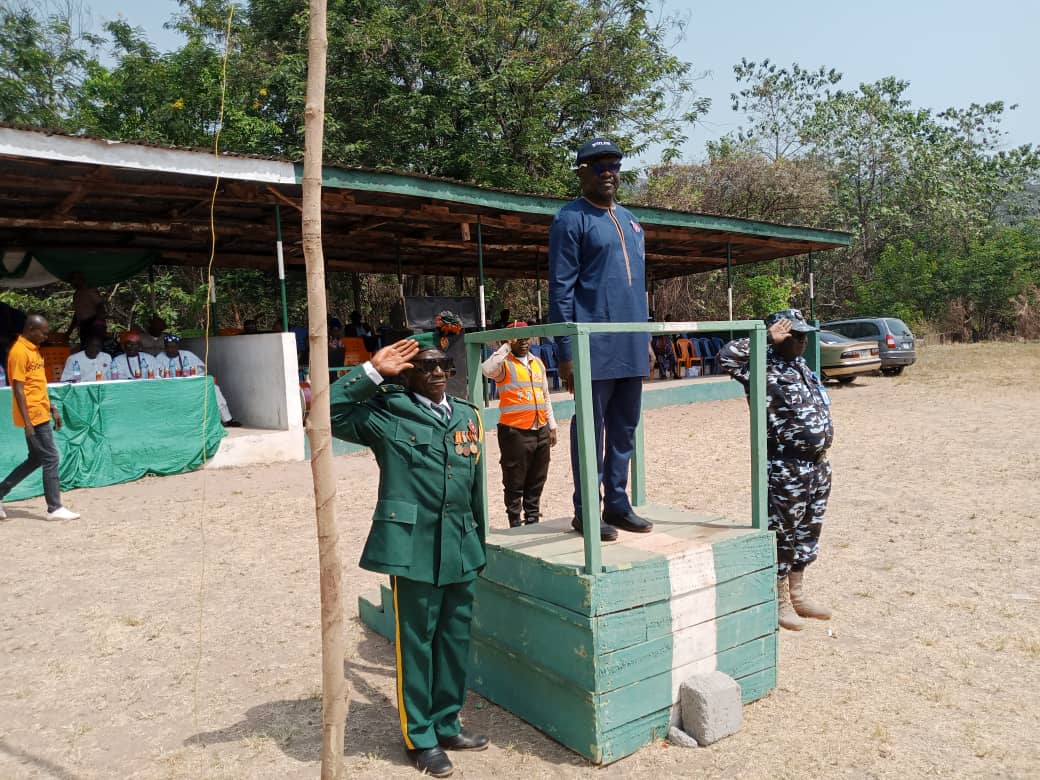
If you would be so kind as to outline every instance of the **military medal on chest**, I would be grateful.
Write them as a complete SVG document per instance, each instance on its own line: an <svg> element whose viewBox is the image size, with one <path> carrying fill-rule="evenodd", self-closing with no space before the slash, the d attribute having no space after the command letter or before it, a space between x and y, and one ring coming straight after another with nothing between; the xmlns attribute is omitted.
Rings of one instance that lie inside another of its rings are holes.
<svg viewBox="0 0 1040 780"><path fill-rule="evenodd" d="M455 450L458 455L463 456L467 455L468 449L465 443L464 432L458 430L453 432L454 434L454 438Z"/></svg>
<svg viewBox="0 0 1040 780"><path fill-rule="evenodd" d="M468 420L468 426L467 437L469 441L468 449L470 453L475 455L479 452L478 437L477 429L472 419Z"/></svg>

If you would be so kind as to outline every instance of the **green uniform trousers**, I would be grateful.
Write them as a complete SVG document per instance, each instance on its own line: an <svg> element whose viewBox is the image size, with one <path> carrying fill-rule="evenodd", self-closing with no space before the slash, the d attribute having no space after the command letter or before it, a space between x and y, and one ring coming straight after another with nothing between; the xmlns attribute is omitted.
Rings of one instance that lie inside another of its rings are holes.
<svg viewBox="0 0 1040 780"><path fill-rule="evenodd" d="M425 749L436 747L439 739L455 737L461 730L458 714L465 700L475 580L438 586L395 576L392 580L395 616L398 709L402 733L407 749Z"/></svg>

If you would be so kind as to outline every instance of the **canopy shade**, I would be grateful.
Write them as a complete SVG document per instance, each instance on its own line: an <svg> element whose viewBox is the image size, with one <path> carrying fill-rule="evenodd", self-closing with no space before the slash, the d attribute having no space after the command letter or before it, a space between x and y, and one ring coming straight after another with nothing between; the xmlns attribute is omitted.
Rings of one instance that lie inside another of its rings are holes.
<svg viewBox="0 0 1040 780"><path fill-rule="evenodd" d="M216 175L221 177L216 200L217 267L275 268L276 205L280 206L286 266L303 266L300 217L302 166L290 162L115 142L0 126L0 250L16 250L42 257L49 251L147 255L157 264L205 265L210 253L210 200ZM554 213L567 201L557 198L519 194L426 177L358 169L328 167L324 174L323 219L324 254L330 271L403 272L436 275L476 275L478 224L483 244L485 273L489 276L532 278L545 275L549 229ZM728 250L735 266L849 245L848 233L657 209L631 207L645 229L648 273L657 279L725 268Z"/></svg>

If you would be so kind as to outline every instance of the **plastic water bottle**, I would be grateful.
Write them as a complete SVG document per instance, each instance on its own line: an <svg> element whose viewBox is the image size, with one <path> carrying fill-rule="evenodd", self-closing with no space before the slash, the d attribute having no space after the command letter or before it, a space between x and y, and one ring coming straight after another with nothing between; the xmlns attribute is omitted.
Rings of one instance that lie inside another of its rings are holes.
<svg viewBox="0 0 1040 780"><path fill-rule="evenodd" d="M112 380L119 380L119 373L117 365L114 361L111 366L110 376Z"/></svg>
<svg viewBox="0 0 1040 780"><path fill-rule="evenodd" d="M73 382L78 383L80 382L82 378L80 363L76 360L73 365Z"/></svg>
<svg viewBox="0 0 1040 780"><path fill-rule="evenodd" d="M7 385L6 374L3 366L0 364L0 387L3 387Z"/></svg>
<svg viewBox="0 0 1040 780"><path fill-rule="evenodd" d="M175 361L171 358L169 361L168 376L170 378L178 376L178 371L177 366Z"/></svg>

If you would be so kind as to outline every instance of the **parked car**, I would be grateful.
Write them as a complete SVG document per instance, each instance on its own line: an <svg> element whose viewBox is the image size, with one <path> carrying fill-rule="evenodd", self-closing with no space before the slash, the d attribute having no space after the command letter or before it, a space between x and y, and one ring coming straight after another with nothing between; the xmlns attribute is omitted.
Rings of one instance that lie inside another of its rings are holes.
<svg viewBox="0 0 1040 780"><path fill-rule="evenodd" d="M916 361L915 338L908 326L901 319L876 317L848 319L823 323L821 327L852 339L874 341L878 343L881 362L881 373L888 375L899 375L907 365L911 365Z"/></svg>
<svg viewBox="0 0 1040 780"><path fill-rule="evenodd" d="M820 346L820 368L824 379L833 379L842 384L850 383L858 376L874 373L881 368L878 343L873 341L855 341L832 331L823 330L819 332Z"/></svg>

